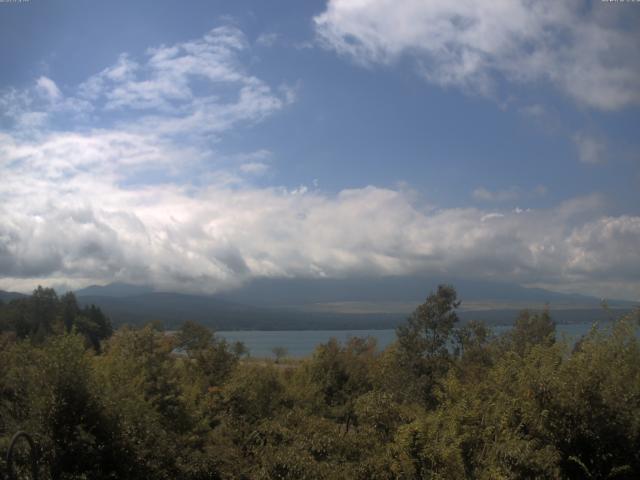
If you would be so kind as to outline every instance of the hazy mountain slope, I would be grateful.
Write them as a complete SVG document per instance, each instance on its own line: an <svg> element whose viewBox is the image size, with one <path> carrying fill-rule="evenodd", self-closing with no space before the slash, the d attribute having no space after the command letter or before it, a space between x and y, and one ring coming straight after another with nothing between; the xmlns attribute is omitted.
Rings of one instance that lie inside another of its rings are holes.
<svg viewBox="0 0 640 480"><path fill-rule="evenodd" d="M393 328L406 319L417 304L408 306L406 311L390 313L381 312L359 313L346 313L338 311L312 311L302 308L290 308L243 305L215 297L166 293L150 293L128 297L86 296L79 296L79 301L83 304L93 303L101 307L111 318L115 325L126 324L139 324L155 320L162 321L166 328L175 328L186 320L196 321L219 330L253 329L258 330L292 330ZM553 318L559 323L578 323L600 321L625 313L629 309L615 309L609 313L598 307L582 307L578 308L551 309ZM480 311L459 311L460 318L464 321L473 319L485 321L490 324L512 324L520 309L488 309Z"/></svg>
<svg viewBox="0 0 640 480"><path fill-rule="evenodd" d="M4 302L8 302L14 299L16 299L24 297L26 295L16 292L9 292L0 290L0 301Z"/></svg>
<svg viewBox="0 0 640 480"><path fill-rule="evenodd" d="M112 283L104 286L94 285L75 291L76 296L87 296L126 297L154 292L151 287L134 285L123 283Z"/></svg>
<svg viewBox="0 0 640 480"><path fill-rule="evenodd" d="M269 330L288 329L351 329L392 328L402 321L441 283L450 283L455 286L463 303L459 313L462 320L480 319L492 324L511 324L523 308L541 309L547 302L556 321L560 323L574 323L604 320L610 315L603 311L598 298L581 295L570 295L503 283L449 278L409 277L405 276L355 279L256 279L238 289L207 296L154 291L149 287L116 283L103 286L92 286L76 291L80 304L98 304L117 326L126 323L140 324L159 319L167 328L175 328L186 320L193 320L220 330L247 329ZM614 316L621 314L633 307L633 302L609 301ZM0 292L0 298L6 301L22 295L16 293Z"/></svg>
<svg viewBox="0 0 640 480"><path fill-rule="evenodd" d="M217 293L213 297L226 301L245 305L264 306L296 306L323 303L358 302L408 302L412 304L422 302L430 292L434 291L439 284L446 283L454 285L463 303L492 302L499 304L508 304L513 302L557 305L598 307L602 299L584 295L559 293L537 288L527 288L511 283L443 277L409 276L385 276L387 277L334 279L307 279L257 278L236 289ZM89 296L128 297L150 293L154 290L150 287L113 283L105 286L92 286L75 291L77 296ZM622 300L607 300L610 306L629 307L634 303Z"/></svg>
<svg viewBox="0 0 640 480"><path fill-rule="evenodd" d="M297 305L321 303L352 302L404 302L421 303L439 284L446 283L454 285L463 303L482 302L492 302L496 304L508 304L513 302L542 304L599 307L601 299L584 295L559 293L537 288L526 288L516 284L455 278L414 276L389 276L374 278L323 279L256 279L235 290L220 293L218 297L241 303L260 305ZM614 306L629 307L631 302L613 300L608 303Z"/></svg>
<svg viewBox="0 0 640 480"><path fill-rule="evenodd" d="M95 304L105 311L116 325L127 323L138 324L156 320L162 321L166 328L174 328L187 320L196 321L220 330L247 329L269 330L290 329L336 329L359 328L389 328L396 325L405 316L386 314L364 315L352 315L325 313L302 312L247 306L224 301L214 297L200 296L169 293L151 293L127 297L80 296L79 301L83 304Z"/></svg>

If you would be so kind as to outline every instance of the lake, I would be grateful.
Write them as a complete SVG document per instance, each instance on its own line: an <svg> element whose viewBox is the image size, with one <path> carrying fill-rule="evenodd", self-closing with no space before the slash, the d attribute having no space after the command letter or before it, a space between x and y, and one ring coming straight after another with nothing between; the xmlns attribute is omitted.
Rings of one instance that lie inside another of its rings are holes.
<svg viewBox="0 0 640 480"><path fill-rule="evenodd" d="M299 358L310 355L318 344L325 343L332 337L344 342L351 337L372 337L376 338L379 348L383 349L396 339L395 330L391 329L384 330L333 330L285 331L219 331L215 333L230 342L242 341L248 349L252 357L273 357L272 349L277 346L287 348L287 356ZM588 332L592 326L591 322L577 324L560 324L556 325L557 339L565 335L569 341L575 341ZM511 326L495 326L491 328L495 334L500 334L509 330Z"/></svg>

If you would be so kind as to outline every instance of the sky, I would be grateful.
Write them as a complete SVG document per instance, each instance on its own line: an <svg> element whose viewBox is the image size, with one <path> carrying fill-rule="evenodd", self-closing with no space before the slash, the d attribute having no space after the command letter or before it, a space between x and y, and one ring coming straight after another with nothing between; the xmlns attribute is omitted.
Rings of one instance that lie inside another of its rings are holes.
<svg viewBox="0 0 640 480"><path fill-rule="evenodd" d="M176 291L210 293L237 287L256 277L323 278L427 274L491 280L606 297L640 301L640 2L495 0L491 2L404 0L252 1L136 1L24 0L0 2L0 290L27 291L39 284L65 289L117 281Z"/></svg>

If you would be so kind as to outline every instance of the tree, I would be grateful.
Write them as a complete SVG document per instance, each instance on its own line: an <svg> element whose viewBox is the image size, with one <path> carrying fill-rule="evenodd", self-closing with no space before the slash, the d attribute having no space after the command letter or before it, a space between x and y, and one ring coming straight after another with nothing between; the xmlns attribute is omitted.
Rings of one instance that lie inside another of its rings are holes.
<svg viewBox="0 0 640 480"><path fill-rule="evenodd" d="M544 312L533 314L528 310L523 310L519 315L512 330L507 337L515 351L522 355L534 345L552 345L555 341L555 324L550 315L548 308L545 308Z"/></svg>
<svg viewBox="0 0 640 480"><path fill-rule="evenodd" d="M398 337L400 361L401 365L412 373L416 378L422 399L427 405L433 405L435 400L433 389L438 379L445 373L449 366L451 357L449 350L452 334L458 318L455 309L461 304L457 299L457 294L454 288L448 285L440 285L435 293L430 294L424 303L415 310L404 325L399 326L396 331Z"/></svg>
<svg viewBox="0 0 640 480"><path fill-rule="evenodd" d="M52 332L57 311L58 299L56 292L51 288L45 288L38 286L33 292L32 296L29 299L28 309L29 321L32 326L32 333L36 335L46 335Z"/></svg>
<svg viewBox="0 0 640 480"><path fill-rule="evenodd" d="M94 305L90 305L81 310L74 320L74 326L78 331L84 335L94 349L98 352L100 351L100 342L105 339L111 336L113 332L109 318L104 315L100 308Z"/></svg>
<svg viewBox="0 0 640 480"><path fill-rule="evenodd" d="M177 333L175 338L176 342L176 347L184 350L188 354L208 347L212 344L214 335L210 329L193 321L185 321Z"/></svg>
<svg viewBox="0 0 640 480"><path fill-rule="evenodd" d="M147 478L152 479L181 478L178 463L180 453L189 456L181 442L188 433L193 423L189 412L184 404L183 393L176 374L176 357L173 353L173 340L163 333L147 326L140 329L122 328L106 342L104 352L96 358L94 368L97 386L100 390L100 396L109 408L109 413L117 422L119 434L118 439L136 459L125 466L131 471L123 478Z"/></svg>
<svg viewBox="0 0 640 480"><path fill-rule="evenodd" d="M283 359L285 358L288 353L287 349L285 347L279 346L275 346L277 347L273 347L272 352L274 355L276 359L276 363L278 363Z"/></svg>
<svg viewBox="0 0 640 480"><path fill-rule="evenodd" d="M493 356L494 350L492 342L493 338L491 331L485 324L479 321L472 320L460 328L455 329L453 334L455 343L454 351L458 360L457 368L459 373L467 378L473 376L482 377L493 363Z"/></svg>
<svg viewBox="0 0 640 480"><path fill-rule="evenodd" d="M334 338L316 348L313 357L306 367L311 384L310 388L321 401L326 415L336 419L340 422L345 424L345 431L348 431L350 425L355 418L354 412L356 399L371 389L370 373L376 353L376 341L372 338L351 337L343 346Z"/></svg>
<svg viewBox="0 0 640 480"><path fill-rule="evenodd" d="M242 358L243 356L247 356L251 355L249 350L243 342L239 341L235 341L232 345L232 350L235 355L239 358Z"/></svg>
<svg viewBox="0 0 640 480"><path fill-rule="evenodd" d="M175 346L183 350L189 359L192 369L197 370L197 374L204 378L207 387L219 385L227 378L237 363L239 356L231 347L225 339L218 338L209 328L188 320L182 326L175 338Z"/></svg>
<svg viewBox="0 0 640 480"><path fill-rule="evenodd" d="M98 352L100 351L100 342L112 335L112 328L109 318L95 305L87 306L81 309L74 294L69 292L59 297L53 289L45 288L39 286L32 295L24 298L15 299L0 309L0 331L13 331L18 339L29 338L32 342L42 344L51 336L71 333L74 329L83 335L88 343Z"/></svg>
<svg viewBox="0 0 640 480"><path fill-rule="evenodd" d="M278 370L272 366L254 365L248 365L244 368L236 370L223 387L223 403L227 412L237 420L252 423L271 416L273 412L283 405L284 399L284 388Z"/></svg>
<svg viewBox="0 0 640 480"><path fill-rule="evenodd" d="M80 309L78 305L76 297L73 292L68 292L63 295L60 298L59 314L61 318L64 328L67 333L71 332L76 318L80 313Z"/></svg>

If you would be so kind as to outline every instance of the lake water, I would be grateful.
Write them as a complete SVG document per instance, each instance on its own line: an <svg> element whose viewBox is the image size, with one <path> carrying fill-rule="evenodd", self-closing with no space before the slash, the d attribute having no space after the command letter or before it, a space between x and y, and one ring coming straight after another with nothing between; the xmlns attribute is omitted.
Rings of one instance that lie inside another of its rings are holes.
<svg viewBox="0 0 640 480"><path fill-rule="evenodd" d="M273 357L272 349L277 346L286 348L289 357L302 357L310 355L318 344L325 343L332 337L344 342L351 337L372 337L376 338L379 348L383 349L396 339L395 330L390 329L386 330L323 330L301 331L219 331L215 333L231 342L242 341L248 349L252 357ZM560 324L556 326L557 337L561 339L564 334L569 341L575 341L588 332L592 326L591 322L581 324ZM495 326L491 328L496 335L507 331L512 327L506 326Z"/></svg>

